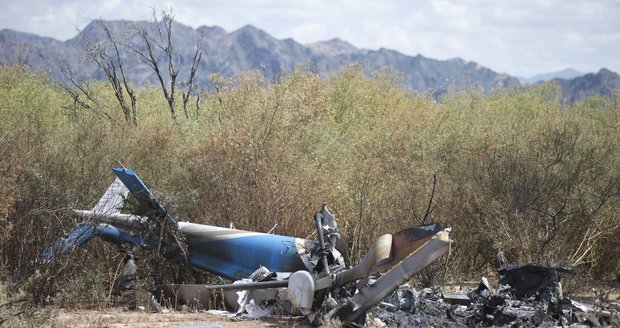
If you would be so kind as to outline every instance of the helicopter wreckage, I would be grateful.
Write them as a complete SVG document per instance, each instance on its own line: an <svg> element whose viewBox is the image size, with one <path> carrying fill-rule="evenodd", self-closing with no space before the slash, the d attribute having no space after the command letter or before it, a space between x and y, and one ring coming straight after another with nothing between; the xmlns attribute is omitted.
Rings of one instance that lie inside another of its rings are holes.
<svg viewBox="0 0 620 328"><path fill-rule="evenodd" d="M449 229L444 229L437 223L417 226L381 236L358 263L352 267L345 262L347 238L340 238L340 231L334 217L324 204L314 217L318 241L280 235L247 231L179 221L172 216L157 199L133 170L124 168L113 168L116 178L92 210L74 210L78 215L90 219L70 232L67 237L56 242L42 253L43 261L50 261L58 256L67 254L96 237L112 243L156 250L169 249L184 257L189 265L235 281L231 284L213 285L187 284L167 284L155 286L153 293L156 299L174 304L186 304L201 309L215 308L216 295L222 297L227 309L237 311L266 310L264 305L279 302L289 314L306 316L311 322L325 314L347 321L359 322L364 319L366 312L396 290L418 272L444 254L450 247ZM184 239L176 245L164 245L161 239L148 239L146 232L165 226L152 224L158 219L179 233ZM120 211L130 192L141 207L149 209L148 215L125 214ZM128 257L120 281L135 276L136 266L133 259ZM178 247L182 243L186 247Z"/></svg>

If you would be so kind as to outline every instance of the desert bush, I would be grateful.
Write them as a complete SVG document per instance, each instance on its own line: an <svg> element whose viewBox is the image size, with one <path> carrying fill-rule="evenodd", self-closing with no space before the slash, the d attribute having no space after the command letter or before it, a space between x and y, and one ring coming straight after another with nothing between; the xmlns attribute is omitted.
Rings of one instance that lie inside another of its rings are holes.
<svg viewBox="0 0 620 328"><path fill-rule="evenodd" d="M618 221L608 209L615 208L618 196L618 172L616 166L618 147L616 132L604 125L615 125L615 113L603 119L600 115L611 114L579 107L563 108L557 104L557 92L551 84L512 94L500 94L484 98L476 107L482 112L487 111L484 118L474 118L485 135L481 138L473 134L466 143L468 149L459 153L462 163L457 168L455 179L458 183L450 198L450 206L468 224L476 225L479 229L462 229L462 233L473 234L474 238L457 238L466 242L465 250L477 249L463 254L463 258L482 267L493 263L492 253L503 249L509 256L509 260L520 263L529 262L564 264L590 269L596 251L591 237L602 241L608 232L618 230ZM511 106L518 106L519 110L512 110ZM512 103L513 97L519 103Z"/></svg>

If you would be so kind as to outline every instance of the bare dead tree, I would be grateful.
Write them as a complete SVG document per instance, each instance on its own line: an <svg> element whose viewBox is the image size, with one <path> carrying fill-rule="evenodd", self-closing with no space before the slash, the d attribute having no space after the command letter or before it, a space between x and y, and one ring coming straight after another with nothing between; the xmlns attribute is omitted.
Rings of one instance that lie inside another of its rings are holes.
<svg viewBox="0 0 620 328"><path fill-rule="evenodd" d="M183 65L183 56L175 54L173 43L173 27L174 17L171 12L162 11L161 22L153 9L153 21L149 24L134 24L126 33L126 38L115 38L106 24L101 19L97 22L105 34L105 40L100 41L90 40L84 37L83 41L87 57L101 69L106 77L122 110L126 123L138 126L136 91L129 85L121 54L129 53L152 69L156 76L168 105L173 120L177 121L177 115L175 107L177 88L182 89L182 103L185 116L189 120L188 106L191 97L196 96L196 113L200 102L200 94L196 92L196 75L202 56L202 50L203 32L197 40L187 81L178 88L179 67ZM78 81L67 66L63 72L67 81L62 86L72 97L76 106L94 111L93 105L99 105L84 83ZM138 42L134 42L134 38L138 38Z"/></svg>
<svg viewBox="0 0 620 328"><path fill-rule="evenodd" d="M123 63L120 56L119 44L113 40L112 36L108 28L100 21L112 46L113 46L116 57L116 61L123 81L123 85L125 90L130 97L131 105L131 112L132 120L135 127L138 123L137 118L137 111L136 106L137 100L135 90L130 87L127 80L126 75L123 68ZM123 109L126 114L126 104ZM122 97L122 89L120 94ZM121 85L118 82L117 85Z"/></svg>
<svg viewBox="0 0 620 328"><path fill-rule="evenodd" d="M132 123L137 127L137 116L135 91L129 85L123 67L123 62L120 57L119 42L113 38L109 29L102 20L99 20L99 24L106 34L107 42L105 43L98 42L96 43L89 40L84 40L87 48L87 52L92 60L103 70L114 91L117 100L122 109L125 120L128 124ZM126 92L130 99L130 105L128 105L124 95ZM113 54L109 54L107 50L108 46L112 48Z"/></svg>
<svg viewBox="0 0 620 328"><path fill-rule="evenodd" d="M89 85L87 82L80 82L71 69L66 65L59 65L61 73L65 76L65 80L59 83L62 88L68 93L73 100L74 108L80 107L91 112L100 118L112 121L114 120L106 113L99 110L100 106L98 100L94 97Z"/></svg>
<svg viewBox="0 0 620 328"><path fill-rule="evenodd" d="M107 40L99 41L90 40L84 36L82 40L84 44L86 56L103 71L114 92L115 97L120 105L126 123L136 126L138 124L136 107L137 103L135 92L130 86L127 80L119 50L120 42L114 39L109 29L103 21L99 19L98 23L105 33ZM98 110L99 103L92 93L87 82L80 82L76 77L73 71L67 65L60 65L61 71L65 77L65 81L61 82L61 86L66 90L73 99L75 104L79 105L83 108L91 111L100 116L111 120L110 116ZM130 98L130 104L125 97L125 94Z"/></svg>
<svg viewBox="0 0 620 328"><path fill-rule="evenodd" d="M200 62L202 57L202 52L201 48L203 37L203 30L201 30L201 34L199 39L196 43L196 49L193 57L192 64L188 81L187 90L182 93L183 107L184 113L187 119L189 119L188 109L187 108L189 100L194 84L194 78ZM196 107L197 112L201 95L197 94Z"/></svg>
<svg viewBox="0 0 620 328"><path fill-rule="evenodd" d="M138 24L134 25L134 33L143 43L146 48L145 52L132 44L126 44L126 46L133 55L146 64L153 70L158 80L167 103L173 120L177 121L177 115L175 107L175 96L179 71L179 67L182 63L182 57L179 56L179 61L175 60L175 54L172 40L174 16L171 13L163 11L161 15L161 21L159 21L154 9L153 12L153 19L150 30L144 26ZM187 92L183 94L183 104L186 117L189 118L187 106L191 92L194 86L194 80L196 72L202 57L201 43L202 41L202 34L197 43L187 84ZM162 68L162 64L158 59L158 53L164 53L167 63L167 77L164 72Z"/></svg>

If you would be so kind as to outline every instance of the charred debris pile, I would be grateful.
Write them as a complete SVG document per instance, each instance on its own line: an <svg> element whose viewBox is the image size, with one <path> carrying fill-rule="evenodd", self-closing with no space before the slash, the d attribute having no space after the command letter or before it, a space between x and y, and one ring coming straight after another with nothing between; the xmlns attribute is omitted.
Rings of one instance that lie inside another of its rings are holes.
<svg viewBox="0 0 620 328"><path fill-rule="evenodd" d="M485 276L475 290L445 293L439 288L426 288L419 291L409 286L402 286L372 311L367 323L390 326L431 326L454 327L470 326L483 327L551 327L582 326L599 327L620 327L620 300L611 301L605 298L598 299L592 307L563 296L562 291L561 278L576 274L573 269L565 267L553 267L529 264L525 265L507 265L500 259L499 280L496 288L492 288Z"/></svg>
<svg viewBox="0 0 620 328"><path fill-rule="evenodd" d="M262 267L249 277L229 285L203 286L176 286L170 289L160 286L154 291L155 295L164 295L170 303L172 297L180 305L187 305L203 310L215 304L221 304L231 317L254 319L275 314L296 315L304 314L311 323L321 324L324 319L337 318L347 326L400 327L596 327L620 327L620 301L602 297L595 300L591 306L563 296L561 280L576 274L572 268L544 266L531 264L517 265L504 264L498 269L499 281L493 288L487 278L482 277L476 289L447 292L437 286L418 290L406 283L398 286L383 298L360 311L355 301L363 291L377 283L377 276L350 283L329 293L315 294L312 300L315 306L305 313L292 306L290 301L278 298L278 292L255 287L278 286L279 275ZM199 289L207 288L211 293L196 297Z"/></svg>

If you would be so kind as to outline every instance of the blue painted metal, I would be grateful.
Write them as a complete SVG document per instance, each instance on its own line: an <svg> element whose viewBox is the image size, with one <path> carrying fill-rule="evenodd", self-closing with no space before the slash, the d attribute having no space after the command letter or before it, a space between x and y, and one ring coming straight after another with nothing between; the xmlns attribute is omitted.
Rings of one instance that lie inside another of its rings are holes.
<svg viewBox="0 0 620 328"><path fill-rule="evenodd" d="M178 222L168 212L152 193L140 178L133 170L125 168L113 168L112 170L123 183L135 198L139 201L146 204L159 211L160 213L165 214L166 218L175 223Z"/></svg>
<svg viewBox="0 0 620 328"><path fill-rule="evenodd" d="M130 169L124 168L113 168L112 170L123 183L129 190L137 199L142 200L151 201L156 199L153 194L134 171Z"/></svg>
<svg viewBox="0 0 620 328"><path fill-rule="evenodd" d="M128 243L135 245L143 245L146 241L139 236L133 235L123 230L106 224L82 223L70 232L66 239L59 240L42 252L41 258L47 261L52 260L57 256L61 256L66 255L75 249L85 244L95 237L99 237L106 241L112 242L118 244Z"/></svg>
<svg viewBox="0 0 620 328"><path fill-rule="evenodd" d="M296 243L306 244L308 241L286 236L251 232L213 227L217 230L208 231L209 226L186 223L181 223L180 231L185 234L188 247L190 264L229 279L238 279L247 277L261 266L267 267L270 271L279 272L294 272L300 270L308 270L299 255ZM191 225L195 229L188 229L187 225Z"/></svg>

